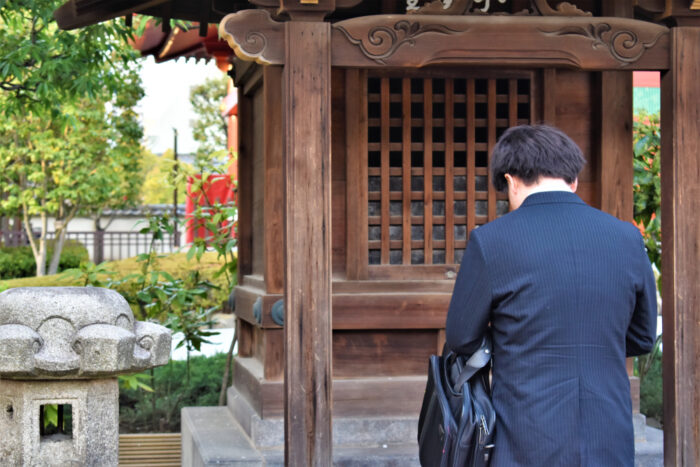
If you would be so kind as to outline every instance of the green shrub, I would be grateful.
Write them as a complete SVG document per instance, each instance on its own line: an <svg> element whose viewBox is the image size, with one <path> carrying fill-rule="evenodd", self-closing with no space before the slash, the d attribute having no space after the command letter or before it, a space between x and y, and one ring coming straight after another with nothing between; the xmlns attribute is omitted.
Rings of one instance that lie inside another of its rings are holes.
<svg viewBox="0 0 700 467"><path fill-rule="evenodd" d="M659 423L663 424L663 390L662 367L662 356L661 352L657 352L654 356L648 369L641 379L640 386L640 412L649 417L656 419Z"/></svg>
<svg viewBox="0 0 700 467"><path fill-rule="evenodd" d="M154 369L152 382L150 371L143 374L149 376L141 381L151 386L154 392L134 389L120 389L120 433L158 432L180 432L180 411L182 407L195 406L217 406L224 367L226 363L226 353L221 353L210 357L198 356L190 358L190 374L187 378L187 363L183 361L171 361L168 365Z"/></svg>
<svg viewBox="0 0 700 467"><path fill-rule="evenodd" d="M36 264L30 247L4 247L0 248L0 279L18 278L31 276L35 274L36 270Z"/></svg>
<svg viewBox="0 0 700 467"><path fill-rule="evenodd" d="M89 255L87 250L80 242L73 240L67 240L64 245L59 262L59 272L64 271L67 269L77 268L83 262L89 261ZM53 251L52 244L51 245L47 256L50 258Z"/></svg>
<svg viewBox="0 0 700 467"><path fill-rule="evenodd" d="M0 280L18 278L31 277L35 275L36 271L36 263L30 246L21 246L17 247L0 247ZM64 245L59 262L59 272L68 269L78 267L82 261L89 261L89 256L86 248L80 243L74 240L67 240ZM50 261L53 251L54 242L50 240L47 244L47 266Z"/></svg>

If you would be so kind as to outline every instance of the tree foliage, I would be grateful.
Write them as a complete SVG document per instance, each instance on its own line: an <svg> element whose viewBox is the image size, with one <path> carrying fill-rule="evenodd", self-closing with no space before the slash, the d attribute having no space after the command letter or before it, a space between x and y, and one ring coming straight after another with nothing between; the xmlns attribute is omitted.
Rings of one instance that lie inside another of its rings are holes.
<svg viewBox="0 0 700 467"><path fill-rule="evenodd" d="M191 122L194 140L200 143L196 154L198 158L207 158L214 153L225 151L227 147L227 128L226 121L221 116L221 102L227 94L228 77L224 75L219 78L207 78L204 83L192 87L190 91L190 101L197 118Z"/></svg>
<svg viewBox="0 0 700 467"><path fill-rule="evenodd" d="M118 207L135 199L141 184L139 159L142 130L134 109L142 94L135 51L127 44L128 29L114 21L72 31L60 31L52 17L53 10L62 2L46 0L33 1L7 0L0 10L0 41L3 45L0 61L0 215L21 216L35 256L38 276L45 273L49 217L55 218L56 245L49 266L50 274L56 271L68 223L80 212L91 213L109 207ZM30 222L31 217L40 219L40 235L35 240Z"/></svg>
<svg viewBox="0 0 700 467"><path fill-rule="evenodd" d="M650 260L660 272L661 250L661 203L660 168L660 129L659 114L641 113L635 116L634 127L634 217L635 223L643 234Z"/></svg>
<svg viewBox="0 0 700 467"><path fill-rule="evenodd" d="M0 54L0 90L13 97L3 103L3 113L24 115L28 112L51 117L54 121L63 114L61 107L63 103L83 99L101 99L106 94L113 94L124 87L124 68L130 66L137 55L136 51L125 45L132 31L120 21L110 21L71 31L60 31L53 17L53 11L64 2L60 0L0 0L0 43L2 47Z"/></svg>
<svg viewBox="0 0 700 467"><path fill-rule="evenodd" d="M175 171L175 163L172 149L168 149L161 155L156 155L144 148L142 155L142 166L145 177L144 181L140 189L139 198L143 204L165 204L173 202L173 191L176 186L180 197L178 202L184 202L182 194L186 192L186 181L183 177L174 175L184 171L190 170L188 163L179 160L177 164L177 171Z"/></svg>

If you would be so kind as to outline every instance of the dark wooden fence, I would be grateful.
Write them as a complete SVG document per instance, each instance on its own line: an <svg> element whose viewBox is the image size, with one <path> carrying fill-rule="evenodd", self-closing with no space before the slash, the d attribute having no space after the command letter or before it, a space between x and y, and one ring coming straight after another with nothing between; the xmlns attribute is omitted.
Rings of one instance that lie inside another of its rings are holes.
<svg viewBox="0 0 700 467"><path fill-rule="evenodd" d="M87 231L83 232L67 232L67 239L78 241L84 245L90 254L92 261L97 264L106 261L124 259L148 252L151 244L151 234L129 231L100 231L94 232ZM0 246L20 246L30 244L24 230L19 231L0 231ZM170 253L179 249L181 233L177 232L173 235L165 234L163 240L157 240L154 244L155 251L161 254ZM50 232L47 238L53 238L56 233Z"/></svg>

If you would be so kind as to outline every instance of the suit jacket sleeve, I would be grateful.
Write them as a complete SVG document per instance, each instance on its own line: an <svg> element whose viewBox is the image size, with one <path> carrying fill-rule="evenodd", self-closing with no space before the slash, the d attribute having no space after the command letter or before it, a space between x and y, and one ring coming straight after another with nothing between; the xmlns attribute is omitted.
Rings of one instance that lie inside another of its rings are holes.
<svg viewBox="0 0 700 467"><path fill-rule="evenodd" d="M449 348L459 354L470 355L477 350L487 330L490 317L492 299L491 286L489 281L487 267L476 231L472 231L460 268L456 281L448 312L446 324L446 342Z"/></svg>
<svg viewBox="0 0 700 467"><path fill-rule="evenodd" d="M652 270L645 250L643 241L640 236L641 249L640 264L640 273L642 280L636 294L636 303L626 335L626 353L628 357L640 355L650 352L653 348L656 337L657 311L656 285L654 275Z"/></svg>

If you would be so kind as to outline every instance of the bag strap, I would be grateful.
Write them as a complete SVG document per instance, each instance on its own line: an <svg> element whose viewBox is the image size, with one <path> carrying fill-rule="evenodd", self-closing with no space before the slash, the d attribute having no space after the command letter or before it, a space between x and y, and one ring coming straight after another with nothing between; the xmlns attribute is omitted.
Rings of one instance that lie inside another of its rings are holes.
<svg viewBox="0 0 700 467"><path fill-rule="evenodd" d="M488 364L491 358L491 341L489 337L485 336L480 347L466 362L458 377L454 387L458 390L461 390L462 386L480 370Z"/></svg>

